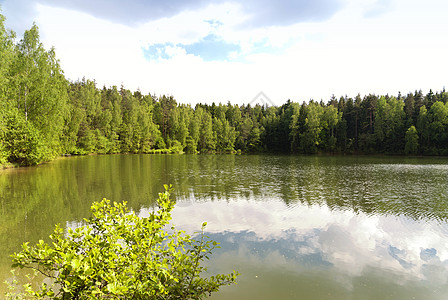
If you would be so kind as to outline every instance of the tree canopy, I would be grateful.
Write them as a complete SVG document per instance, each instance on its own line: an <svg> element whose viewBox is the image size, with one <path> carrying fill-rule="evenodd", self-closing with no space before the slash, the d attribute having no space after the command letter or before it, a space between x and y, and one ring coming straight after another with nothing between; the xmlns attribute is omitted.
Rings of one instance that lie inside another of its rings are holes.
<svg viewBox="0 0 448 300"><path fill-rule="evenodd" d="M304 154L321 153L373 153L426 155L448 155L448 93L444 90L434 93L431 89L425 96L421 90L402 96L400 92L397 96L369 94L363 97L359 94L352 98L345 96L338 99L333 95L327 102L308 101L300 103L288 100L281 106L216 104L198 104L194 106L179 103L173 96L144 95L139 90L132 92L123 86L97 87L95 80L85 79L70 81L66 79L59 65L54 49L46 50L40 41L38 29L34 24L17 43L14 34L4 28L4 17L0 16L0 165L8 162L23 165L33 165L50 160L61 154L118 153L226 153L241 152L300 153Z"/></svg>

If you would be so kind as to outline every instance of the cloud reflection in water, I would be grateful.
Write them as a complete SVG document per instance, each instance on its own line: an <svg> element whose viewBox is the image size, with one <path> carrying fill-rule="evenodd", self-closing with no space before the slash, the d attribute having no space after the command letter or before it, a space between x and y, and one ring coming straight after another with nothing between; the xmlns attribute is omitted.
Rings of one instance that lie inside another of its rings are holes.
<svg viewBox="0 0 448 300"><path fill-rule="evenodd" d="M332 282L346 293L353 293L358 288L356 282L360 280L368 280L364 285L364 290L377 285L376 281L380 281L379 286L383 288L390 284L411 291L419 286L424 290L432 288L438 291L433 299L448 295L447 281L448 273L447 225L434 221L417 221L401 216L376 215L350 211L331 209L325 205L297 205L289 208L281 199L271 199L265 202L243 200L204 202L181 202L174 211L173 220L177 227L191 233L198 230L201 223L207 221L207 235L221 243L221 249L215 251L211 268L219 272L228 271L235 268L242 272L242 285L250 285L254 283L246 277L254 277L262 284L264 276L278 272L287 273L289 279L305 280L317 275L319 280ZM316 286L307 285L310 290Z"/></svg>

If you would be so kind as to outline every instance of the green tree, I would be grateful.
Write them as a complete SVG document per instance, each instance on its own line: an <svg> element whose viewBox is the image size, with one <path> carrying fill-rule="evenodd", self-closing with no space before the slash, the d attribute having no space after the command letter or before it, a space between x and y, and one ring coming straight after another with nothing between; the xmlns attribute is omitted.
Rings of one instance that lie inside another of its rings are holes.
<svg viewBox="0 0 448 300"><path fill-rule="evenodd" d="M307 117L308 110L307 105L304 101L300 107L300 108L296 107L291 118L290 128L291 130L291 152L297 152L301 150L301 143L300 139L303 135L305 128L305 124ZM268 127L265 128L268 129Z"/></svg>
<svg viewBox="0 0 448 300"><path fill-rule="evenodd" d="M110 124L110 134L109 138L111 142L111 148L110 153L117 153L121 151L119 137L119 133L123 120L121 104L122 99L120 95L116 86L112 87L107 89L104 88L102 92L102 97L108 100L103 100L101 101L110 103L106 106L111 110L112 118Z"/></svg>
<svg viewBox="0 0 448 300"><path fill-rule="evenodd" d="M376 140L376 152L392 152L399 153L401 148L403 150L403 141L404 131L403 127L405 118L404 103L394 97L387 98L383 96L379 97L375 113L374 135Z"/></svg>
<svg viewBox="0 0 448 300"><path fill-rule="evenodd" d="M237 273L207 277L200 276L207 269L200 265L217 246L216 242L208 240L204 233L206 223L202 223L202 233L195 239L176 229L167 230L175 203L169 198L171 189L166 186L166 193L160 193L158 201L159 209L145 218L141 218L127 208L126 203L120 204L104 199L100 202L94 202L91 208L92 216L87 220L85 225L75 229L68 229L67 235L58 225L50 237L52 243L46 243L41 240L34 247L24 242L21 253L12 254L14 267L31 268L53 280L51 285L43 283L39 289L34 289L29 285L25 285L25 292L34 299L201 299L218 290L220 286L235 283ZM7 298L16 299L14 294L8 294Z"/></svg>
<svg viewBox="0 0 448 300"><path fill-rule="evenodd" d="M321 135L322 144L321 148L327 152L334 152L336 149L337 138L336 137L336 129L338 124L342 118L342 112L338 112L338 110L335 105L328 105L323 108L323 112L321 118L321 122L320 120L322 130ZM333 100L333 102L337 100Z"/></svg>
<svg viewBox="0 0 448 300"><path fill-rule="evenodd" d="M237 149L240 149L244 151L247 151L249 146L249 142L251 135L252 129L254 126L252 119L246 116L244 118L243 116L241 123L239 127L239 132L237 140Z"/></svg>
<svg viewBox="0 0 448 300"><path fill-rule="evenodd" d="M91 153L96 152L97 138L99 134L95 134L95 129L99 129L101 122L99 121L99 117L101 110L101 96L100 92L96 87L95 82L84 78L82 80L70 84L69 91L69 103L70 117L66 119L64 142L67 152L72 153Z"/></svg>
<svg viewBox="0 0 448 300"><path fill-rule="evenodd" d="M191 139L190 144L192 148L197 149L199 145L200 133L200 129L204 112L204 111L200 106L196 106L193 116L190 119L189 128L189 132Z"/></svg>
<svg viewBox="0 0 448 300"><path fill-rule="evenodd" d="M9 92L9 97L16 100L17 106L19 110L24 116L25 121L30 121L39 132L47 149L45 159L50 159L61 153L62 149L60 142L65 120L68 112L67 105L68 98L67 89L67 83L53 49L46 51L39 39L38 27L34 24L30 30L25 31L23 39L17 45L16 50L16 54L11 66L11 80Z"/></svg>
<svg viewBox="0 0 448 300"><path fill-rule="evenodd" d="M412 125L416 123L416 117L417 115L415 113L415 104L414 95L411 93L409 93L404 99L404 110L406 115L407 123L407 124Z"/></svg>
<svg viewBox="0 0 448 300"><path fill-rule="evenodd" d="M412 126L407 130L405 140L406 138L405 151L404 149L405 154L417 154L418 152L418 145L419 147L418 141L419 139L417 131L415 127L416 126Z"/></svg>
<svg viewBox="0 0 448 300"><path fill-rule="evenodd" d="M139 145L138 151L145 153L149 152L154 145L157 138L161 136L161 134L157 126L153 121L154 102L151 95L144 96L138 91L134 93L134 98L136 101L135 106L137 118L136 120L137 124L135 125L139 130L138 135L134 133L134 138L136 144Z"/></svg>
<svg viewBox="0 0 448 300"><path fill-rule="evenodd" d="M186 139L186 144L185 149L184 149L186 153L194 154L197 153L197 148L196 144L194 140L191 136L188 136Z"/></svg>
<svg viewBox="0 0 448 300"><path fill-rule="evenodd" d="M25 120L22 114L18 113L17 110L11 110L6 117L6 131L4 135L4 141L3 139L5 153L8 155L8 161L11 162L26 166L39 164L45 159L48 149L44 144L40 132L34 127L32 123Z"/></svg>
<svg viewBox="0 0 448 300"><path fill-rule="evenodd" d="M136 100L130 91L126 89L122 86L119 93L121 94L122 121L119 133L121 145L121 152L137 152L140 147L141 133L141 129L138 123L138 105Z"/></svg>
<svg viewBox="0 0 448 300"><path fill-rule="evenodd" d="M431 106L429 113L430 125L430 138L435 154L442 154L441 151L444 152L448 141L448 104L444 104L443 102L437 101Z"/></svg>
<svg viewBox="0 0 448 300"><path fill-rule="evenodd" d="M164 95L156 101L154 116L156 125L157 123L160 127L160 130L166 143L170 137L172 138L173 127L178 126L175 124L178 120L177 116L171 116L173 110L177 108L177 102L172 96L168 97Z"/></svg>
<svg viewBox="0 0 448 300"><path fill-rule="evenodd" d="M201 152L211 152L215 151L216 147L216 139L213 130L213 123L211 115L209 112L205 111L203 115L199 138L198 148L199 148Z"/></svg>
<svg viewBox="0 0 448 300"><path fill-rule="evenodd" d="M5 140L5 136L7 128L7 112L11 110L11 105L7 99L7 91L10 77L8 76L8 72L10 68L11 62L13 58L13 37L12 33L8 33L4 25L5 20L4 16L0 14L0 83L0 165L7 162L9 154L6 148Z"/></svg>
<svg viewBox="0 0 448 300"><path fill-rule="evenodd" d="M359 150L359 145L360 127L361 120L362 100L359 94L355 97L353 108L354 126L354 128L355 150Z"/></svg>
<svg viewBox="0 0 448 300"><path fill-rule="evenodd" d="M216 150L222 152L230 152L234 150L234 146L236 137L234 128L230 126L229 122L225 118L224 114L220 114L220 118L215 117L213 120L213 129L215 134L216 142Z"/></svg>
<svg viewBox="0 0 448 300"><path fill-rule="evenodd" d="M250 133L248 139L248 151L251 152L260 152L262 148L262 144L261 140L262 130L258 125L258 123L254 123L256 124L251 128Z"/></svg>
<svg viewBox="0 0 448 300"><path fill-rule="evenodd" d="M230 125L238 130L237 126L238 127L241 121L242 117L240 108L236 105L234 105L232 106L229 102L227 105L226 115L226 119L229 121Z"/></svg>
<svg viewBox="0 0 448 300"><path fill-rule="evenodd" d="M430 126L429 128L430 123L429 119L428 112L425 105L424 105L420 107L420 109L417 120L417 130L420 134L420 142L419 144L423 153L427 152L428 150L430 138Z"/></svg>
<svg viewBox="0 0 448 300"><path fill-rule="evenodd" d="M189 135L187 123L189 125L188 114L187 112L189 108L184 105L179 105L181 106L176 107L171 111L170 116L170 125L171 123L170 130L170 139L179 141L182 146L185 146L187 136Z"/></svg>
<svg viewBox="0 0 448 300"><path fill-rule="evenodd" d="M306 117L304 121L304 129L302 135L301 133L299 138L300 142L300 149L302 153L306 153L310 154L312 153L316 153L319 145L321 141L320 138L320 133L322 129L320 120L323 113L323 107L317 103L311 100L307 107Z"/></svg>
<svg viewBox="0 0 448 300"><path fill-rule="evenodd" d="M4 16L0 14L0 62L1 60L0 68L0 102L5 100L10 78L9 78L8 74L13 58L14 53L13 50L13 42L14 34L7 31L4 25L5 20Z"/></svg>
<svg viewBox="0 0 448 300"><path fill-rule="evenodd" d="M373 94L369 94L363 98L361 104L360 125L358 135L359 135L358 144L360 150L366 153L374 153L376 146L376 138L374 134L375 114L378 100L378 96Z"/></svg>

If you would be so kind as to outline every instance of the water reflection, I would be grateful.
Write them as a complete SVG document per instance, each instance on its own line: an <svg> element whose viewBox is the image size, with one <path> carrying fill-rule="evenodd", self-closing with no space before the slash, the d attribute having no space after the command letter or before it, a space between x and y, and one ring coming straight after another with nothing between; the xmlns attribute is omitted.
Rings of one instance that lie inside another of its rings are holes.
<svg viewBox="0 0 448 300"><path fill-rule="evenodd" d="M208 221L208 235L222 243L222 248L216 251L210 264L211 271L228 272L235 268L242 273L239 286L224 289L215 299L298 299L447 299L448 247L444 241L448 236L448 159L380 157L252 156L128 155L104 156L63 159L35 168L4 171L0 172L0 254L0 281L5 281L10 267L8 254L18 250L23 241L34 242L49 235L55 223L76 224L89 214L90 203L105 197L117 201L127 201L133 209L143 214L154 206L154 200L165 182L173 184L178 205L174 212L174 222L182 229L193 233L203 221Z"/></svg>
<svg viewBox="0 0 448 300"><path fill-rule="evenodd" d="M394 299L410 299L414 295L425 295L426 299L445 299L448 295L448 249L446 245L448 226L435 221L418 222L403 216L374 216L352 211L333 211L325 206L297 206L288 209L280 199L272 199L266 202L249 202L243 201L191 203L187 206L178 207L174 214L175 224L192 232L200 229L196 225L208 220L207 235L221 243L222 248L216 252L211 266L214 271L230 271L229 268L239 268L242 274L239 291L244 290L244 294L233 293L234 288L229 288L212 298L221 299L231 298L242 299L253 298L270 300L269 293L263 295L257 294L272 278L272 272L289 276L287 290L291 293L299 295L304 292L301 281L314 281L316 276L320 278L318 283L325 282L319 289L329 289L331 296L324 299L359 299L379 299L378 293L373 293L376 285L390 287ZM318 288L308 286L305 293ZM365 292L372 288L371 298ZM337 287L336 291L330 292L333 287ZM248 286L258 286L253 290ZM321 299L315 296L308 299Z"/></svg>

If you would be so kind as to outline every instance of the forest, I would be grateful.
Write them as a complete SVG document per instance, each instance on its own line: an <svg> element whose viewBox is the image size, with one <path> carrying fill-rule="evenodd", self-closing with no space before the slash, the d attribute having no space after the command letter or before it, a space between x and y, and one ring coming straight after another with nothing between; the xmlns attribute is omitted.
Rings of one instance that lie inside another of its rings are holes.
<svg viewBox="0 0 448 300"><path fill-rule="evenodd" d="M139 91L131 91L122 86L98 87L94 80L86 79L71 81L65 77L53 48L46 50L40 39L37 25L26 31L20 41L12 31L6 30L4 16L0 16L0 164L35 165L55 158L61 155L125 153L270 153L313 154L317 153L350 154L448 155L448 95L445 89L435 93L431 90L425 94L420 90L403 95L376 95L331 97L328 101L297 101L287 100L282 106L220 104L198 104L194 106L178 103L173 96L144 94Z"/></svg>

